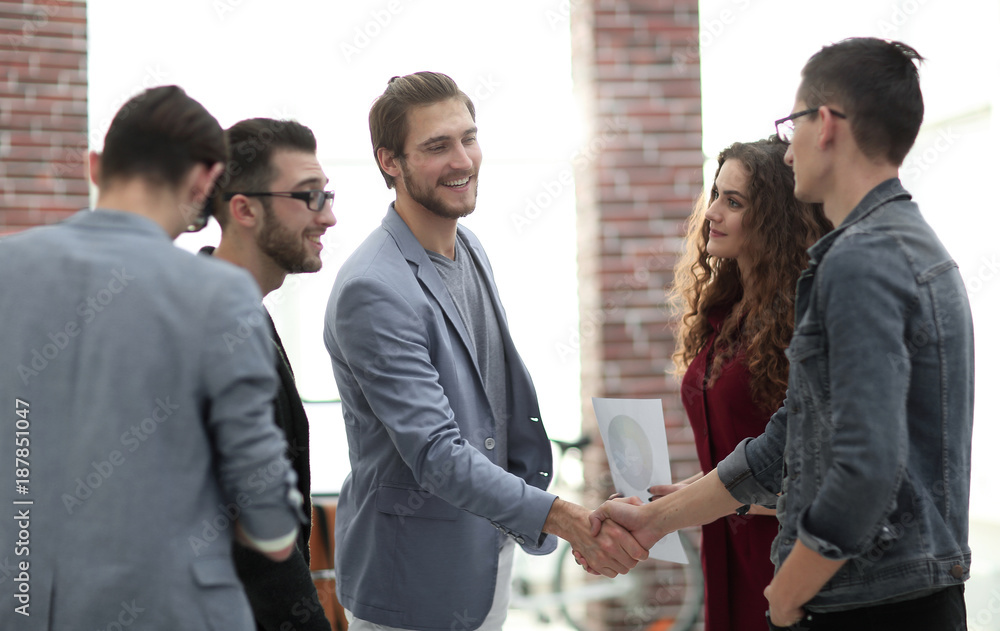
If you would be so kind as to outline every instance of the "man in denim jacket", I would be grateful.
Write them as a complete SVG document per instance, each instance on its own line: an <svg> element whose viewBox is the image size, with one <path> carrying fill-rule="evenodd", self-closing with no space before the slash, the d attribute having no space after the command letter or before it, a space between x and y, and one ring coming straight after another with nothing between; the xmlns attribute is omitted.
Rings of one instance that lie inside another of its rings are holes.
<svg viewBox="0 0 1000 631"><path fill-rule="evenodd" d="M613 519L631 530L640 543L647 546L667 532L745 510L749 504L776 505L781 529L771 551L778 572L766 590L772 627L819 629L966 629L963 583L969 577L968 514L973 396L973 332L968 298L956 265L899 182L898 169L917 136L924 111L915 62L923 59L908 45L874 39L848 39L814 54L804 68L792 115L775 122L779 135L790 143L785 159L795 172L797 198L821 203L836 228L810 248L811 261L798 282L795 332L787 353L791 363L787 398L760 437L746 440L709 475L665 498L640 507L609 501L591 516L596 529L602 519Z"/></svg>

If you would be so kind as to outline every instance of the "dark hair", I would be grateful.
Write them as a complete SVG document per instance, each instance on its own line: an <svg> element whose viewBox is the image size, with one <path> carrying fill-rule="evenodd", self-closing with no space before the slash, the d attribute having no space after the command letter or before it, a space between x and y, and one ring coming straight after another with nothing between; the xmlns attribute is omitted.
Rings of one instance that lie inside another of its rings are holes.
<svg viewBox="0 0 1000 631"><path fill-rule="evenodd" d="M179 87L171 85L148 89L129 100L116 114L105 137L103 150L100 159L100 185L105 186L114 180L141 177L157 186L177 187L195 164L211 165L226 160L227 151L222 129L217 120L198 102L191 98Z"/></svg>
<svg viewBox="0 0 1000 631"><path fill-rule="evenodd" d="M682 314L674 357L676 372L682 373L705 346L714 329L710 318L722 313L725 317L715 343L715 352L709 371L709 385L713 385L720 375L723 366L740 351L744 351L754 402L770 412L779 408L787 387L788 361L784 353L794 329L794 301L797 278L808 262L807 248L833 228L820 205L801 202L794 197L794 173L783 161L788 146L773 135L768 139L747 143L734 143L719 154L716 178L727 160L739 161L748 174L748 205L741 220L744 238L741 254L748 279L742 279L736 260L716 258L708 253L709 223L705 217L708 206L718 193L713 180L710 195L702 195L689 222L686 252L677 264L673 288L670 293L671 303Z"/></svg>
<svg viewBox="0 0 1000 631"><path fill-rule="evenodd" d="M406 138L409 130L407 115L412 108L423 105L428 105L455 98L462 99L475 121L475 106L471 100L450 77L441 73L423 71L404 76L397 76L390 79L384 93L374 101L369 114L369 124L374 156L378 164L378 149L384 147L396 157L405 159L404 151ZM378 165L389 189L394 188L394 179Z"/></svg>
<svg viewBox="0 0 1000 631"><path fill-rule="evenodd" d="M230 149L230 154L225 173L219 178L214 213L221 226L225 226L228 219L228 205L221 201L222 194L229 192L256 192L267 191L276 175L272 159L275 152L281 150L298 151L315 154L317 145L313 132L307 127L295 121L264 118L254 118L237 122L225 132ZM269 198L263 197L264 207L269 207Z"/></svg>
<svg viewBox="0 0 1000 631"><path fill-rule="evenodd" d="M925 59L911 47L900 42L868 38L850 38L824 48L811 57L802 71L802 82L796 96L811 109L834 101L844 107L856 144L867 157L875 159L885 158L894 165L899 166L914 143L922 123L924 108L916 63Z"/></svg>

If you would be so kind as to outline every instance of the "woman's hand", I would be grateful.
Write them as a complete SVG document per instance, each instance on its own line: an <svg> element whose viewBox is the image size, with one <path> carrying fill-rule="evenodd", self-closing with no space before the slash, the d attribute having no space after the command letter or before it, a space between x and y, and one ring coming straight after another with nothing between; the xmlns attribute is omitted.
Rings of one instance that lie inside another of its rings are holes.
<svg viewBox="0 0 1000 631"><path fill-rule="evenodd" d="M662 485L656 485L652 486L647 490L651 493L650 501L654 501L675 492L700 479L704 476L704 473L700 472L684 480L674 484Z"/></svg>

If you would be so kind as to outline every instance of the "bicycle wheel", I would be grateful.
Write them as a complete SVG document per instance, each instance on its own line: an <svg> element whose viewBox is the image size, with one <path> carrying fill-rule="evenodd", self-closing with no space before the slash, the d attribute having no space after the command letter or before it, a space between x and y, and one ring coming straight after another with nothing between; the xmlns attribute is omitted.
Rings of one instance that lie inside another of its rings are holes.
<svg viewBox="0 0 1000 631"><path fill-rule="evenodd" d="M656 631L689 631L698 621L704 598L703 576L698 552L688 533L682 531L678 533L689 562L685 565L656 560L648 560L640 563L626 575L611 579L589 575L578 566L568 545L557 552L560 557L553 583L553 591L560 604L560 612L569 625L577 631L592 631L598 628ZM598 614L604 619L600 625L593 622ZM596 602L603 602L605 610L602 614Z"/></svg>

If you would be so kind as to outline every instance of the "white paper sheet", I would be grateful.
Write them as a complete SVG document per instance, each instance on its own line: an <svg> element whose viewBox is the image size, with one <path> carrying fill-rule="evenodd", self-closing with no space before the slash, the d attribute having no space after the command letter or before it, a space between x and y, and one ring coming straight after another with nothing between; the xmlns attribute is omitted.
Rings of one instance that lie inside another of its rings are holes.
<svg viewBox="0 0 1000 631"><path fill-rule="evenodd" d="M657 399L623 399L593 398L592 400L616 490L626 497L637 496L644 501L648 501L650 485L672 484L668 450L661 401ZM688 560L677 534L671 533L659 541L650 551L650 558L686 564Z"/></svg>

